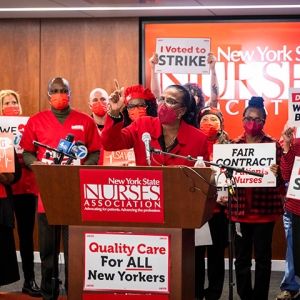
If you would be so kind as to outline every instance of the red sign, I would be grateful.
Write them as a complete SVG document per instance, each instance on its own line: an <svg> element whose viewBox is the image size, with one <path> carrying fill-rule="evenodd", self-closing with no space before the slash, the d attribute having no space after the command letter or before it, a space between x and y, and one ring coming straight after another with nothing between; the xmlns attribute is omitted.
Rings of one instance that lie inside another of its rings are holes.
<svg viewBox="0 0 300 300"><path fill-rule="evenodd" d="M82 212L82 221L89 221L129 222L160 223L164 222L163 178L162 171L150 170L95 170L82 169L80 172L80 181Z"/></svg>
<svg viewBox="0 0 300 300"><path fill-rule="evenodd" d="M144 294L140 295L142 294L83 294L83 300L97 300L101 297L102 300L142 300L146 299L153 300L168 300L170 296L166 295Z"/></svg>
<svg viewBox="0 0 300 300"><path fill-rule="evenodd" d="M292 102L300 102L300 93L292 93Z"/></svg>

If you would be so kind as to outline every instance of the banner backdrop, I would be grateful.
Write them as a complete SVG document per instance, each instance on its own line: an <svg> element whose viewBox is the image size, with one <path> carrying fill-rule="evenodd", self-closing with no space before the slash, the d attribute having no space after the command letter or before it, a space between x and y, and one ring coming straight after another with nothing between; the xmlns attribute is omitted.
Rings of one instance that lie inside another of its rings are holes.
<svg viewBox="0 0 300 300"><path fill-rule="evenodd" d="M268 114L265 127L266 132L278 139L288 118L288 88L293 87L300 87L300 22L233 22L227 23L223 21L211 23L144 23L144 51L143 55L144 63L144 85L150 88L150 67L148 61L156 49L156 38L210 38L211 50L215 55L217 59L216 69L220 88L219 104L225 118L225 129L229 134L230 138L235 138L243 132L242 119L242 114L252 95L264 96L266 109ZM162 90L171 84L184 84L188 82L196 82L202 87L207 101L210 96L210 75L188 74L159 74Z"/></svg>

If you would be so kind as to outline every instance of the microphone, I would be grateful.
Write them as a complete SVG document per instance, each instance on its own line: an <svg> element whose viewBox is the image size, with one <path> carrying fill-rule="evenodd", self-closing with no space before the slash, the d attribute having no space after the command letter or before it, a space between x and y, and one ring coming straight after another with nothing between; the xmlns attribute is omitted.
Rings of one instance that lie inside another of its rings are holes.
<svg viewBox="0 0 300 300"><path fill-rule="evenodd" d="M67 153L73 155L73 157L69 157L65 165L70 165L73 161L73 160L78 158L81 159L85 158L87 156L88 152L87 148L82 141L78 140L77 142L72 144L69 148Z"/></svg>
<svg viewBox="0 0 300 300"><path fill-rule="evenodd" d="M149 133L148 132L144 132L146 133L143 133L142 138L143 143L144 141L145 146L146 158L148 165L149 166L151 166L150 151L150 142L151 138Z"/></svg>
<svg viewBox="0 0 300 300"><path fill-rule="evenodd" d="M61 164L66 153L68 154L70 148L72 144L74 139L74 135L69 133L68 135L67 133L66 139L61 139L58 145L57 150L62 153L60 155L58 158L54 158L54 163L57 164Z"/></svg>

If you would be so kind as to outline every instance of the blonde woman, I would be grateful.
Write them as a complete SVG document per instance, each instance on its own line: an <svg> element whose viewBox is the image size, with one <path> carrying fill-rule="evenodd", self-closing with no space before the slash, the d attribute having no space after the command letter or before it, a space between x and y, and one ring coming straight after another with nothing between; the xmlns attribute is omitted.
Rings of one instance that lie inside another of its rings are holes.
<svg viewBox="0 0 300 300"><path fill-rule="evenodd" d="M34 266L34 252L33 233L35 220L37 197L37 193L38 193L34 178L33 172L26 167L22 159L22 155L18 153L18 159L22 167L22 176L19 182L12 186L13 194L13 203L17 225L19 240L20 252L22 260L22 267L25 281L21 292L28 294L33 297L42 297L40 290L35 281ZM10 90L2 90L0 93L0 107L1 115L6 116L18 116L22 114L22 111L19 94L14 91Z"/></svg>

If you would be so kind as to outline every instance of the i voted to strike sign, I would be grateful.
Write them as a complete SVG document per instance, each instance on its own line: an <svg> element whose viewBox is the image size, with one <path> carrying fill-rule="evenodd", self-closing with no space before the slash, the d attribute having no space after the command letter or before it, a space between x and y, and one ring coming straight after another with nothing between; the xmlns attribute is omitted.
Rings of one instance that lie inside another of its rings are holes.
<svg viewBox="0 0 300 300"><path fill-rule="evenodd" d="M118 233L85 233L85 261L84 290L102 290L151 292L170 293L170 235L150 235Z"/></svg>

